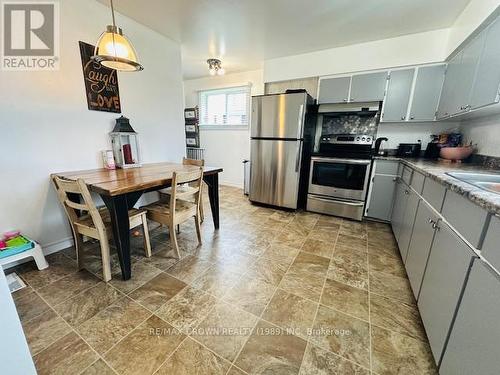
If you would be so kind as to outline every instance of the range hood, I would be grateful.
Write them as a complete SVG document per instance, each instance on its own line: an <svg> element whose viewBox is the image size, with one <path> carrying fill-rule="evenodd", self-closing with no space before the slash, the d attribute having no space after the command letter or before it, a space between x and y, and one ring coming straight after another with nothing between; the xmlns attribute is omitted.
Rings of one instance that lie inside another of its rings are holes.
<svg viewBox="0 0 500 375"><path fill-rule="evenodd" d="M325 104L320 104L318 109L318 113L358 113L360 114L368 112L375 112L379 111L380 107L380 102L356 102L354 103L347 103Z"/></svg>

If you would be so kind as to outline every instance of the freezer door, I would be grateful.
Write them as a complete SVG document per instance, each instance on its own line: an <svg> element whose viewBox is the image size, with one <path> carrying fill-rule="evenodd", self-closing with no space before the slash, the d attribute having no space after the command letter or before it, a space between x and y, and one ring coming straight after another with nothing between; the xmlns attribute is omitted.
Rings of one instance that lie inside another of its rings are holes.
<svg viewBox="0 0 500 375"><path fill-rule="evenodd" d="M295 209L297 208L297 203L299 183L299 175L302 141L264 140L251 139L251 162L250 193L249 197L250 201Z"/></svg>
<svg viewBox="0 0 500 375"><path fill-rule="evenodd" d="M307 100L307 93L296 93L290 94L271 95L252 97L251 134L251 138L278 138L299 139L303 137L303 132L304 122Z"/></svg>

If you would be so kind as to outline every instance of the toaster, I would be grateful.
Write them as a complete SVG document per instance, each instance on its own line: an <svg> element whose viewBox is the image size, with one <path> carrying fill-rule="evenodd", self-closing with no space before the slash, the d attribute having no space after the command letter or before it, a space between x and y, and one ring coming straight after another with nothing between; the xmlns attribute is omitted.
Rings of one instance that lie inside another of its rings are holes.
<svg viewBox="0 0 500 375"><path fill-rule="evenodd" d="M401 143L398 145L397 156L399 157L416 158L420 157L421 147L421 143Z"/></svg>

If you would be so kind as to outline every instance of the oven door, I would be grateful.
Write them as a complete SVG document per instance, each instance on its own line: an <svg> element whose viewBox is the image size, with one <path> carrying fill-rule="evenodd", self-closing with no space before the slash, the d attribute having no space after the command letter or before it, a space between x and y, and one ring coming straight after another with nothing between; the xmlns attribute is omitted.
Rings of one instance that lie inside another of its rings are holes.
<svg viewBox="0 0 500 375"><path fill-rule="evenodd" d="M312 157L311 164L309 187L308 194L315 194L330 197L364 201L368 185L370 160Z"/></svg>

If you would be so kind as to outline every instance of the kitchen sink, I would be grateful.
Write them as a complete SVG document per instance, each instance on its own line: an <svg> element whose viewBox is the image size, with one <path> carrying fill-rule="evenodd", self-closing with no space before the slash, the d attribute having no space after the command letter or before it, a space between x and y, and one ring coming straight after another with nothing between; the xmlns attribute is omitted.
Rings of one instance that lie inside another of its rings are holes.
<svg viewBox="0 0 500 375"><path fill-rule="evenodd" d="M500 174L471 173L467 172L449 172L445 174L482 189L488 191L495 193L500 194Z"/></svg>

